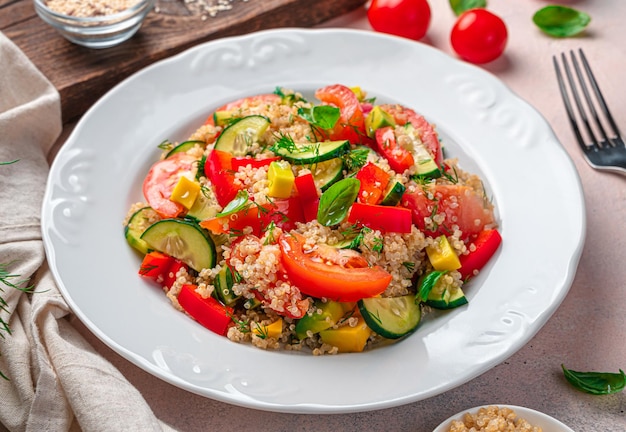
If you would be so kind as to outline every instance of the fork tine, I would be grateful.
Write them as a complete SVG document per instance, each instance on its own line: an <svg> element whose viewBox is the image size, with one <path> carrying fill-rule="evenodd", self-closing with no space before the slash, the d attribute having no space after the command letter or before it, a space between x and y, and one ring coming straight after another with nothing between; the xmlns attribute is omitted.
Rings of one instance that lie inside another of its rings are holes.
<svg viewBox="0 0 626 432"><path fill-rule="evenodd" d="M583 76L578 62L573 51L570 51L571 62L572 62L577 78L586 101L588 109L595 121L595 123L602 136L605 140L600 143L606 142L610 144L610 141L606 132L601 122L597 112L595 108Z"/></svg>
<svg viewBox="0 0 626 432"><path fill-rule="evenodd" d="M582 49L579 48L579 54L590 83L595 93L601 108L609 123L612 129L614 134L618 137L622 136L620 131L617 125L612 116L601 91L598 85L594 75ZM611 141L607 139L609 142Z"/></svg>
<svg viewBox="0 0 626 432"><path fill-rule="evenodd" d="M564 78L558 63L557 57L553 55L553 63L555 70L562 98L572 129L573 130L579 145L584 152L588 151L588 147L585 143L580 130L572 107L571 102L566 89Z"/></svg>

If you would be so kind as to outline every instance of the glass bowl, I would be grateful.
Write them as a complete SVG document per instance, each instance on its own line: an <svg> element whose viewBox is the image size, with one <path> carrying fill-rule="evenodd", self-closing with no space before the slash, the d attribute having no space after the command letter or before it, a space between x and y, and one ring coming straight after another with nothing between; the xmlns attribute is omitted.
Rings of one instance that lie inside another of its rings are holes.
<svg viewBox="0 0 626 432"><path fill-rule="evenodd" d="M141 26L144 19L153 8L155 0L140 0L130 7L122 11L106 15L86 16L78 16L66 14L50 9L47 5L47 0L34 0L35 10L42 20L50 25L71 42L85 47L98 49L111 47L119 44L127 40L135 34ZM90 2L83 2L84 5Z"/></svg>

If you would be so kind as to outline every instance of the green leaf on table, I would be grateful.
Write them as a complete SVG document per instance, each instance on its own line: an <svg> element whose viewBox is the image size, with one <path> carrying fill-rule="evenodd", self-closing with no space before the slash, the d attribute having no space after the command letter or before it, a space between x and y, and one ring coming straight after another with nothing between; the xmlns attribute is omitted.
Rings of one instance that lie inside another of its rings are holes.
<svg viewBox="0 0 626 432"><path fill-rule="evenodd" d="M580 33L587 27L592 18L586 13L565 6L549 5L537 11L533 16L533 21L542 31L551 36L556 37L569 37Z"/></svg>
<svg viewBox="0 0 626 432"><path fill-rule="evenodd" d="M320 199L317 218L319 223L325 226L335 225L341 223L346 216L350 208L357 198L360 187L360 181L355 178L347 178L337 182L328 188L322 195Z"/></svg>
<svg viewBox="0 0 626 432"><path fill-rule="evenodd" d="M471 9L480 8L487 8L487 0L449 0L450 5L455 15L459 16L464 12Z"/></svg>
<svg viewBox="0 0 626 432"><path fill-rule="evenodd" d="M562 363L562 368L566 379L576 388L584 392L596 395L603 395L621 392L626 387L626 374L620 368L619 373L595 372L580 372L567 369Z"/></svg>

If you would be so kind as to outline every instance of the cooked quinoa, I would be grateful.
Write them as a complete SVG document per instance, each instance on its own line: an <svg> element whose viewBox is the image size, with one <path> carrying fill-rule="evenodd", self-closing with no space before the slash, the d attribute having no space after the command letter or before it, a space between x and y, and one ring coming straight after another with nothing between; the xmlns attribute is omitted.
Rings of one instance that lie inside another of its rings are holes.
<svg viewBox="0 0 626 432"><path fill-rule="evenodd" d="M507 407L490 406L481 408L475 413L466 413L462 421L454 420L449 428L449 432L542 432L542 428L534 426L524 419L518 417L514 410Z"/></svg>
<svg viewBox="0 0 626 432"><path fill-rule="evenodd" d="M178 300L181 290L190 284L203 299L220 298L216 282L221 272L228 269L233 275L232 292L239 300L232 305L231 322L225 334L231 341L251 344L261 349L306 350L315 355L335 354L341 351L337 347L325 342L318 332L309 331L304 338L296 337L296 325L302 317L320 315L322 311L319 307L331 299L308 296L286 276L279 240L281 236L302 235L306 240L303 252L332 250L342 261L366 263L366 267L379 268L390 276L389 283L380 296L384 298L415 296L417 280L434 270L425 250L439 247L433 232L445 226L445 236L455 255L462 257L476 248L451 214L434 208L424 219L422 228L414 224L403 232L391 232L359 226L347 220L327 226L316 219L285 222L286 217L274 220L261 232L255 234L252 225L237 229L241 211L220 217L226 206L218 203L220 193L200 168L192 180L197 182L205 208L217 228L208 229L207 234L216 247L217 258L215 267L194 270L186 266L161 278L161 285L167 278L174 281L163 289L175 308L185 312ZM267 129L258 140L245 139L235 145L243 146L248 156L257 161L276 156L272 146L287 136L292 143L308 143L319 141L319 133L301 112L313 109L315 105L293 91L281 89L282 102L265 98L247 98L228 107L228 117L236 119L257 115L270 119ZM425 181L416 178L416 168L412 167L404 172L393 172L387 159L373 151L367 151L366 157L357 169L344 162L341 176L351 179L365 163L374 164L406 190L405 194L425 194L429 200L437 201L437 187L443 185L461 188L473 199L480 197L482 213L490 217L481 229L496 228L492 203L485 197L483 183L478 176L464 171L456 159L446 159L444 163L448 174ZM246 190L250 204L247 209L274 205L277 200L272 196L268 165L256 166L252 162L232 172L232 184L239 190ZM215 124L214 117L208 121L189 136L187 140L200 142L185 151L181 158L197 159L196 167L208 163L218 138L231 123ZM459 270L444 271L431 292L442 294L446 290L453 294L465 284ZM331 323L329 330L347 327L355 329L364 324L355 302L347 302L346 313L340 321ZM289 165L295 178L309 174L320 176L318 164ZM151 210L138 227L140 233L157 221L167 217ZM137 211L151 205L149 201L132 204L124 221L125 226ZM366 348L375 347L383 338L372 330L367 337ZM406 126L396 125L396 135L401 146L407 138ZM161 161L167 161L166 157L179 143L169 143L165 147ZM351 249L336 249L355 239L358 232L359 244ZM457 198L452 195L448 208L455 209ZM351 144L351 151L364 148ZM321 187L316 183L317 193L322 193ZM431 309L422 306L423 314ZM266 332L273 324L271 336ZM483 223L479 216L476 223Z"/></svg>

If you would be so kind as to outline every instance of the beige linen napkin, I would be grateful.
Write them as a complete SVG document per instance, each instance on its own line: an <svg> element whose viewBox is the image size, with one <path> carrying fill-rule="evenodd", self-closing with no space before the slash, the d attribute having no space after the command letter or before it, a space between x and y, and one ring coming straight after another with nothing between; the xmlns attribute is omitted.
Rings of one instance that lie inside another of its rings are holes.
<svg viewBox="0 0 626 432"><path fill-rule="evenodd" d="M0 263L8 265L9 273L22 276L9 280L14 283L26 278L35 288L35 294L29 294L0 284L0 294L8 304L7 311L0 311L0 315L10 326L13 334L0 336L0 369L10 380L0 379L0 424L12 431L57 431L74 430L97 431L136 431L172 430L157 419L141 395L112 364L98 354L71 325L68 319L71 312L57 288L46 263L40 228L40 212L48 169L46 155L61 132L61 117L59 96L56 90L17 47L0 32L0 162L19 161L8 165L0 165Z"/></svg>

